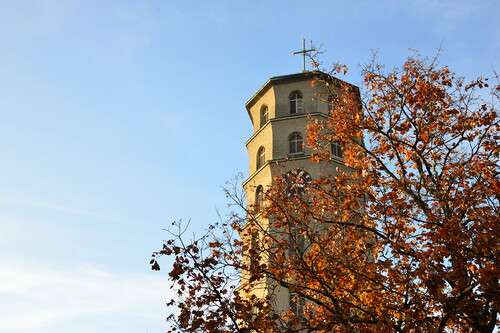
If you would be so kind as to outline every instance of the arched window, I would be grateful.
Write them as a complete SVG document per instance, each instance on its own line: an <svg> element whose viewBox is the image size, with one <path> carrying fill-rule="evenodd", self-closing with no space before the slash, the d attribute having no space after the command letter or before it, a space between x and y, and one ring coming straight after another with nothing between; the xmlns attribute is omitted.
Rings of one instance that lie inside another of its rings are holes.
<svg viewBox="0 0 500 333"><path fill-rule="evenodd" d="M269 111L268 107L264 105L261 109L260 118L260 127L262 127L266 124L269 119Z"/></svg>
<svg viewBox="0 0 500 333"><path fill-rule="evenodd" d="M328 99L328 110L329 112L334 110L334 104L335 102L333 98L331 97L329 98Z"/></svg>
<svg viewBox="0 0 500 333"><path fill-rule="evenodd" d="M303 319L305 303L305 298L301 297L295 293L290 293L289 296L290 311L294 314L295 318L299 320Z"/></svg>
<svg viewBox="0 0 500 333"><path fill-rule="evenodd" d="M342 158L343 156L342 147L339 142L335 141L334 140L331 144L331 149L332 155L337 157Z"/></svg>
<svg viewBox="0 0 500 333"><path fill-rule="evenodd" d="M290 114L295 114L302 113L303 109L303 102L302 95L300 92L296 91L297 92L293 92L290 96L289 103L290 101Z"/></svg>
<svg viewBox="0 0 500 333"><path fill-rule="evenodd" d="M262 209L264 202L264 194L263 187L260 185L259 185L256 190L255 200L255 204L257 208L260 211Z"/></svg>
<svg viewBox="0 0 500 333"><path fill-rule="evenodd" d="M265 159L265 149L264 147L260 147L257 154L257 159L256 168L257 170L261 168L264 164L266 160Z"/></svg>
<svg viewBox="0 0 500 333"><path fill-rule="evenodd" d="M252 233L251 231L251 236L250 250L249 248L248 254L250 258L250 270L253 271L259 267L259 261L258 259L256 260L259 256L261 252L260 250L259 241L259 235L257 231L253 231Z"/></svg>
<svg viewBox="0 0 500 333"><path fill-rule="evenodd" d="M289 152L290 154L294 154L303 153L303 141L302 136L298 133L293 133L289 138Z"/></svg>

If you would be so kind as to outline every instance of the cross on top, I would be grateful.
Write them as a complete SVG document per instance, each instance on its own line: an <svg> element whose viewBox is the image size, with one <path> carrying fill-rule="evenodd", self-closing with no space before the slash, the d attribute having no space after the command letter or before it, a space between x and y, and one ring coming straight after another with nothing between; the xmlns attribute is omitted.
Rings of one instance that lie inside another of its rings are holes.
<svg viewBox="0 0 500 333"><path fill-rule="evenodd" d="M302 39L302 49L301 51L293 52L292 55L301 54L302 54L303 60L303 72L307 71L306 70L305 66L306 60L306 55L307 53L312 51L316 51L317 50L313 48L308 50L305 49L305 39Z"/></svg>

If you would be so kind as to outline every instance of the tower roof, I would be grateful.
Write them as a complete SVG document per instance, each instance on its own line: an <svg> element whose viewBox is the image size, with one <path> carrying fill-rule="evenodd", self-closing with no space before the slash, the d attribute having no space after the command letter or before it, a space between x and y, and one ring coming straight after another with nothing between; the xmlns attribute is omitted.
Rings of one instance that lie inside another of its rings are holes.
<svg viewBox="0 0 500 333"><path fill-rule="evenodd" d="M309 79L320 78L325 80L330 79L335 79L331 76L323 72L319 71L307 71L303 72L272 77L266 81L260 89L250 98L246 104L247 109L257 100L264 94L269 87L279 82L286 81L301 81L305 79Z"/></svg>

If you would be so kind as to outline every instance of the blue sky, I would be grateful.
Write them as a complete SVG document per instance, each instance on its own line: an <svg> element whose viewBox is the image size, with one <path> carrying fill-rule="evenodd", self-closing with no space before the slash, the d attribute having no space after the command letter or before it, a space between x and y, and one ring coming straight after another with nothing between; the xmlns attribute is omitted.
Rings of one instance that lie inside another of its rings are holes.
<svg viewBox="0 0 500 333"><path fill-rule="evenodd" d="M226 202L220 186L240 172L247 173L248 165L244 143L251 134L251 124L243 105L269 77L301 71L301 58L290 53L301 48L301 37L312 41L327 51L323 56L324 65L340 60L352 69L344 79L356 84L360 79L358 65L369 61L372 50L378 50L380 60L390 68L403 62L413 47L425 55L433 55L441 44L444 50L441 62L467 78L490 74L492 67L500 69L500 26L497 22L500 6L498 0L358 1L272 1L268 0L214 1L127 0L113 1L74 0L0 1L0 333L108 332L164 332L168 290L165 272L151 272L148 263L150 254L159 248L165 235L161 230L177 219L190 220L194 232L217 220L216 208L225 210Z"/></svg>

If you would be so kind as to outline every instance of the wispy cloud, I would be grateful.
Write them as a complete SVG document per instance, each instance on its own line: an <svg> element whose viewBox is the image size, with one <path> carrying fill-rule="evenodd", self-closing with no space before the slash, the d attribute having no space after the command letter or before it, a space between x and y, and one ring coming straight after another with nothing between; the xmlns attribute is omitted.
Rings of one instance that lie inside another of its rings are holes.
<svg viewBox="0 0 500 333"><path fill-rule="evenodd" d="M72 207L40 201L35 201L20 199L11 199L4 197L0 197L0 204L13 205L32 207L43 208L49 209L71 214L78 215L93 217L97 218L111 221L116 222L121 222L121 221L113 217L100 214Z"/></svg>
<svg viewBox="0 0 500 333"><path fill-rule="evenodd" d="M41 36L52 33L64 28L72 19L77 12L75 2L70 0L52 0L38 1L29 0L25 1L19 1L2 3L2 11L0 11L0 39L19 39Z"/></svg>
<svg viewBox="0 0 500 333"><path fill-rule="evenodd" d="M445 34L454 31L463 21L485 10L489 7L496 7L496 1L487 0L479 2L461 1L421 0L419 1L413 1L405 2L403 6L406 6L411 14L419 19L427 20L433 16L440 19L432 20L433 24L431 26L437 33Z"/></svg>
<svg viewBox="0 0 500 333"><path fill-rule="evenodd" d="M164 276L151 274L120 274L95 267L86 266L56 269L45 267L38 263L0 263L0 332L13 333L57 332L57 327L64 324L66 328L73 327L76 331L97 332L115 332L121 327L133 327L138 324L143 332L151 329L151 323L156 322L156 328L161 327L165 313L164 301L169 290ZM96 318L104 318L110 324L106 325L101 321L84 321L89 316Z"/></svg>

